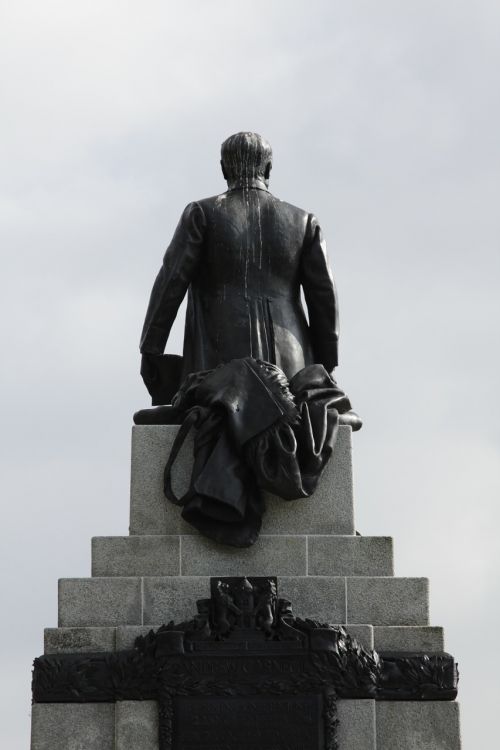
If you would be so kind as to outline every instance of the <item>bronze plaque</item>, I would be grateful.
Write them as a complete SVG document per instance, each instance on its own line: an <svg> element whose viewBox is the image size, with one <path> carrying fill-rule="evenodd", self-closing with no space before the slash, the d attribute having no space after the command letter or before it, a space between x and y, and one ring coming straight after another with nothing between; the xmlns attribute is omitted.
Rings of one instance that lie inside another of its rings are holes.
<svg viewBox="0 0 500 750"><path fill-rule="evenodd" d="M177 696L176 702L173 750L257 750L325 750L324 734L323 699L321 694L308 693L299 695L268 695L227 697L221 696Z"/></svg>

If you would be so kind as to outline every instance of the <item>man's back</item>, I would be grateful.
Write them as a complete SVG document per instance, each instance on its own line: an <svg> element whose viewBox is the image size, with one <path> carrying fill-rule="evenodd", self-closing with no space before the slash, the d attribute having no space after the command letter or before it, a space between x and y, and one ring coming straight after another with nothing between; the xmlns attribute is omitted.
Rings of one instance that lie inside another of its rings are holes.
<svg viewBox="0 0 500 750"><path fill-rule="evenodd" d="M280 201L263 189L235 189L216 197L200 201L199 205L204 214L206 223L204 248L197 272L191 283L190 304L191 325L187 328L184 350L186 372L199 369L200 357L207 368L238 357L250 356L277 364L290 375L313 361L307 330L308 326L300 300L300 262L308 220L307 213ZM201 319L204 327L203 353L191 345Z"/></svg>
<svg viewBox="0 0 500 750"><path fill-rule="evenodd" d="M206 248L203 262L205 274L199 280L208 293L220 293L224 288L240 292L242 287L245 294L287 296L297 293L299 282L299 265L309 217L305 211L277 199L268 190L240 188L228 191L218 196L199 201L206 220Z"/></svg>
<svg viewBox="0 0 500 750"><path fill-rule="evenodd" d="M271 154L269 144L255 134L239 133L223 144L223 171L230 187L226 193L189 204L183 213L154 285L141 339L141 352L146 355L161 355L181 301L188 291L182 374L213 368L232 359L251 356L278 365L289 378L305 366L314 363L322 363L329 372L336 366L338 330L336 294L319 225L314 216L273 196L267 189ZM301 303L301 285L308 309L308 322Z"/></svg>

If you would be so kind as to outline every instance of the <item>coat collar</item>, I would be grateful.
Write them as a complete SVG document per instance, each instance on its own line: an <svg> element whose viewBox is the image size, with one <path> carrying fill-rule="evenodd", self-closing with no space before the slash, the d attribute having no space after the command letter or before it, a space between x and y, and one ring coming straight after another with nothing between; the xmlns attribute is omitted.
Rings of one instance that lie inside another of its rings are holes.
<svg viewBox="0 0 500 750"><path fill-rule="evenodd" d="M258 190L268 191L268 188L266 184L263 179L257 178L251 178L247 180L241 180L233 182L226 192L243 189L260 189Z"/></svg>

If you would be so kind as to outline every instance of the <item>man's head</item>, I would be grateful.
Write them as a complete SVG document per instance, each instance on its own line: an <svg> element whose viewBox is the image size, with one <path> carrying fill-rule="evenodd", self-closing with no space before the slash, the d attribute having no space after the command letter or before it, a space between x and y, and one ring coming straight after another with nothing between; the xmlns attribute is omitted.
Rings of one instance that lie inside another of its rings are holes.
<svg viewBox="0 0 500 750"><path fill-rule="evenodd" d="M239 132L226 139L221 146L221 165L224 176L230 186L240 184L244 185L257 181L262 181L267 187L272 165L272 150L270 144L257 133L247 132Z"/></svg>

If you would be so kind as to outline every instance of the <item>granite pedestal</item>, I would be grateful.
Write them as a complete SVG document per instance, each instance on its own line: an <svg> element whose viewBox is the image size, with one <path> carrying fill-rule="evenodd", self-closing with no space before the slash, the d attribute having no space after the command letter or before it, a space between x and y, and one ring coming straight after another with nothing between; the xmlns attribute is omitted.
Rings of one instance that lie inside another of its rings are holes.
<svg viewBox="0 0 500 750"><path fill-rule="evenodd" d="M340 427L335 452L313 497L288 503L269 495L261 537L249 550L221 547L199 535L181 519L179 509L165 500L162 489L163 468L178 428L165 426L137 426L133 427L129 537L93 537L90 578L62 578L59 583L58 627L45 630L45 653L95 653L131 648L136 637L169 621L181 621L192 616L196 600L208 596L209 576L278 576L280 595L292 601L295 614L345 626L363 645L381 651L412 651L443 652L443 629L429 625L428 579L395 577L392 538L355 535L350 427ZM372 700L339 700L339 750L458 750L460 746L458 704L442 702L376 702ZM158 750L156 705L149 701L110 704L34 704L32 720L32 750ZM179 494L187 485L192 463L192 443L187 440L174 469L174 488Z"/></svg>

